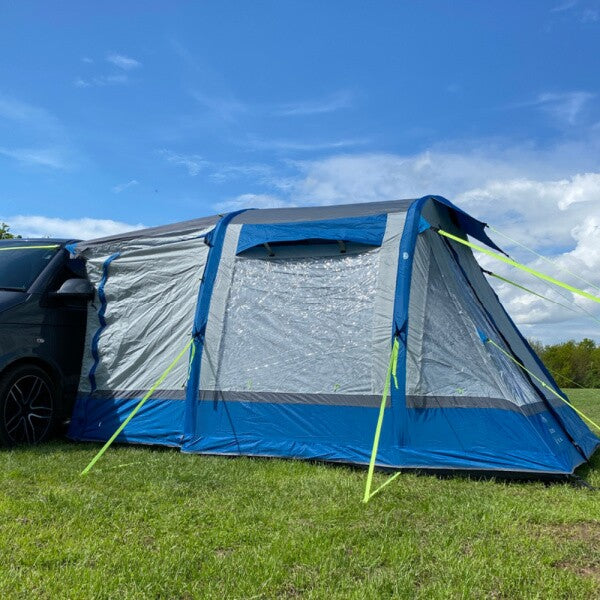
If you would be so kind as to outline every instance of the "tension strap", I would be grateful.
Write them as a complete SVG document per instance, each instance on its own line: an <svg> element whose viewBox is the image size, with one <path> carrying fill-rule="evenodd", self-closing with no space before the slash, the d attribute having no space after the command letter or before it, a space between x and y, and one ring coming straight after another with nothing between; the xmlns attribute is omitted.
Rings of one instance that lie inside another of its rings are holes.
<svg viewBox="0 0 600 600"><path fill-rule="evenodd" d="M588 422L600 431L600 426L572 404L563 396L528 369L511 354L506 351L498 344L486 336L483 343L488 343L496 348L504 355L517 365L530 376L538 382L543 388L548 390L555 396L561 400L576 412L580 417Z"/></svg>
<svg viewBox="0 0 600 600"><path fill-rule="evenodd" d="M58 243L53 245L26 245L20 246L0 247L0 251L19 250L47 249L54 249L59 247Z"/></svg>
<svg viewBox="0 0 600 600"><path fill-rule="evenodd" d="M397 473L371 494L371 489L373 476L383 421L387 400L390 390L390 383L393 376L396 389L398 385L396 373L399 347L399 341L395 336L393 344L382 397L373 443L372 451L369 466L363 502L366 503L383 487L400 474Z"/></svg>
<svg viewBox="0 0 600 600"><path fill-rule="evenodd" d="M571 306L561 303L546 296L519 284L509 279L490 271L483 270L484 273L488 274L488 275L513 286L524 291L542 299L562 307L572 312L578 313L579 311ZM599 323L600 320L596 319Z"/></svg>
<svg viewBox="0 0 600 600"><path fill-rule="evenodd" d="M513 243L532 253L542 260L551 264L561 270L575 277L587 285L600 291L600 287L584 278L580 275L565 267L555 262L549 258L502 232L489 225L486 226L495 233L500 235L511 241Z"/></svg>
<svg viewBox="0 0 600 600"><path fill-rule="evenodd" d="M110 438L81 473L81 475L87 474L132 419L152 395L188 350L194 340L193 336L181 351L170 364L152 386Z"/></svg>
<svg viewBox="0 0 600 600"><path fill-rule="evenodd" d="M497 253L440 229L436 231L441 235L471 248L479 251L500 261L515 267L521 270L533 275L538 278L568 290L573 293L598 303L600 303L600 298L599 298L580 289L558 280Z"/></svg>

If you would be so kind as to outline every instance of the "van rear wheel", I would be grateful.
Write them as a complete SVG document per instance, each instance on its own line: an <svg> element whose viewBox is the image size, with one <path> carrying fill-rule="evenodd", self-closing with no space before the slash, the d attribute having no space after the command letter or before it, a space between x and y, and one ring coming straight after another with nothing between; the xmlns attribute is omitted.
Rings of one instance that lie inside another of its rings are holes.
<svg viewBox="0 0 600 600"><path fill-rule="evenodd" d="M46 372L42 369L34 365L22 365L11 370L0 377L0 442L10 446L20 444L35 444L45 441L50 438L55 429L58 413L58 395L56 387Z"/></svg>

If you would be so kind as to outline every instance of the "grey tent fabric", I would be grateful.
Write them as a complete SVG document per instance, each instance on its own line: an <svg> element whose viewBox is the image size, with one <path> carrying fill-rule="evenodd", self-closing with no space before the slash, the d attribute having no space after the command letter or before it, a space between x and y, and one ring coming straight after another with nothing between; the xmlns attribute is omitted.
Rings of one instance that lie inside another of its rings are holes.
<svg viewBox="0 0 600 600"><path fill-rule="evenodd" d="M474 255L469 248L457 243L452 243L451 246L458 262L481 305L485 306L495 326L518 359L526 368L552 388L553 384L541 368L533 355L514 326L497 296L485 277ZM456 234L461 234L452 221L451 215L447 208L430 201L425 208L424 213L430 222L441 228ZM537 392L554 404L557 398L533 379L530 383L537 387Z"/></svg>
<svg viewBox="0 0 600 600"><path fill-rule="evenodd" d="M103 290L106 297L105 327L101 329L98 310L89 310L82 373L79 388L81 393L90 392L91 384L89 375L94 367L94 378L99 392L110 395L118 393L124 397L132 390L147 390L161 374L166 364L176 356L190 335L195 311L195 302L208 252L204 237L211 228L169 236L151 237L96 243L82 250L87 262L88 277L95 286L99 288L103 275L105 262L118 249L119 254L108 266L109 275ZM165 389L182 390L187 377L187 362L181 361L162 384ZM97 335L97 352L100 358L97 366L92 350ZM162 357L161 361L147 359L154 356ZM95 304L100 305L100 299L96 297Z"/></svg>
<svg viewBox="0 0 600 600"><path fill-rule="evenodd" d="M220 220L220 216L216 215L172 224L129 231L101 238L97 238L93 240L80 242L77 245L77 252L82 253L89 248L93 248L99 246L105 247L105 249L112 248L116 251L121 247L121 242L133 241L143 239L180 236L186 234L194 234L194 232L209 230Z"/></svg>
<svg viewBox="0 0 600 600"><path fill-rule="evenodd" d="M539 405L541 399L528 383L522 371L501 354L490 353L479 337L478 330L494 331L494 325L489 321L464 276L457 270L450 252L442 238L431 230L421 235L417 243L411 291L411 301L409 309L410 325L407 348L407 397L432 397L432 402L439 397L462 397L503 399L519 407L526 405Z"/></svg>

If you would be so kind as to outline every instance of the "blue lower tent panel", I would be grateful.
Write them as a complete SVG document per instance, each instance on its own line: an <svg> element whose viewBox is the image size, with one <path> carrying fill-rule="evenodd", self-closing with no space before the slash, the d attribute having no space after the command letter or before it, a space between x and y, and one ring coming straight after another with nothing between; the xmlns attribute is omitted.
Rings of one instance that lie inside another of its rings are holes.
<svg viewBox="0 0 600 600"><path fill-rule="evenodd" d="M566 429L589 460L595 451L600 445L600 441L571 407L564 403L561 403L560 406L555 406L554 410L557 412ZM553 400L553 405L556 403Z"/></svg>
<svg viewBox="0 0 600 600"><path fill-rule="evenodd" d="M552 414L548 410L525 416L522 412L490 408L434 408L418 409L407 409L401 466L421 468L440 468L470 470L488 470L569 474L586 460L570 441Z"/></svg>
<svg viewBox="0 0 600 600"><path fill-rule="evenodd" d="M176 446L189 453L265 456L363 464L369 462L379 409L367 407L221 401L202 401L198 403L197 435L184 438L183 431L185 400L150 399L136 415L116 440L122 442ZM392 412L388 407L385 414L377 461L381 467L535 473L540 474L569 474L585 460L549 410L527 416L517 411L487 408L410 408L405 411L404 436L402 447L397 442L399 435ZM75 440L106 441L135 407L140 399L108 399L83 397L77 401L68 436ZM600 442L586 427L576 441L587 457L591 455ZM572 411L566 405L555 410L569 409L560 417L567 418Z"/></svg>
<svg viewBox="0 0 600 600"><path fill-rule="evenodd" d="M428 408L406 410L405 437L402 447L398 444L399 434L390 409L386 410L377 459L378 466L405 468L501 471L547 474L569 474L586 460L569 439L550 411L543 411L530 415L510 410L473 408ZM184 452L242 455L271 456L365 464L369 461L378 412L377 408L341 406L253 403L222 401L214 402L204 401L199 403L197 417L197 435L188 437L182 447ZM590 449L600 442L592 435Z"/></svg>
<svg viewBox="0 0 600 600"><path fill-rule="evenodd" d="M159 399L149 399L129 423L117 438L118 442L180 446L182 441L185 406L185 400ZM68 435L71 439L90 441L106 441L119 427L142 398L124 399L115 399L97 398L85 396L77 399L72 417Z"/></svg>
<svg viewBox="0 0 600 600"><path fill-rule="evenodd" d="M196 435L187 438L182 448L183 452L220 454L266 456L365 464L369 462L379 409L369 407L225 401L200 401L197 408ZM391 418L383 427L377 463L383 466L394 466L397 462Z"/></svg>

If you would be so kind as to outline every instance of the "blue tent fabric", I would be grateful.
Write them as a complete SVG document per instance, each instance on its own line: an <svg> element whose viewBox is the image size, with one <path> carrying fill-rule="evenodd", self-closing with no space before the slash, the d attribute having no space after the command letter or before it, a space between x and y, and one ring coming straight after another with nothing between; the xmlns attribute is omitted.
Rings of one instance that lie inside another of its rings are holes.
<svg viewBox="0 0 600 600"><path fill-rule="evenodd" d="M306 240L331 240L358 243L375 246L380 246L384 236L387 214L376 215L357 218L337 219L286 224L243 225L240 235L237 252L240 253L252 247L270 243Z"/></svg>
<svg viewBox="0 0 600 600"><path fill-rule="evenodd" d="M211 247L206 264L203 278L198 293L198 297L192 335L194 339L190 357L190 365L186 387L186 424L185 431L189 434L192 429L195 418L197 404L196 399L196 393L200 376L201 362L201 353L213 288L220 260L224 236L229 222L236 216L245 210L239 210L228 214L220 219L208 240Z"/></svg>
<svg viewBox="0 0 600 600"><path fill-rule="evenodd" d="M468 373L456 367L457 376L470 378L481 391L455 397L423 391L410 396L407 370L408 344L416 323L411 311L411 288L420 275L415 269L416 242L426 243L437 211L448 216L456 234L467 234L501 252L487 236L484 225L441 196L425 196L409 204L390 203L389 212L367 206L351 205L345 218L321 218L320 208L300 213L310 218L296 219L292 208L289 222L285 222L285 210L267 211L253 211L251 223L240 222L241 210L218 219L208 238L210 246L196 302L195 320L189 326L195 345L184 390L159 389L120 435L117 441L178 446L183 452L311 459L368 465L379 408L360 387L363 383L338 382L329 390L290 388L294 381L309 381L311 373L302 375L302 364L288 366L280 389L254 389L251 377L243 390L217 381L215 390L200 390L206 360L218 377L222 356L204 353L206 331L221 306L213 302L216 288L230 285L229 295L219 292L227 304L237 294L235 270L250 265L259 278L268 257L247 257L243 254L253 247L280 242L291 244L305 240L351 242L364 246L337 258L331 251L321 259L368 270L379 264L379 277L370 276L376 290L386 290L382 277L392 277L393 298L373 298L373 290L352 288L352 277L344 277L343 270L321 270L323 280L312 281L310 267L320 256L299 251L291 256L287 272L285 258L275 265L290 282L290 295L303 281L314 292L333 285L332 295L302 313L307 331L311 330L311 314L335 315L330 303L360 296L366 305L372 300L374 313L386 327L390 352L394 338L399 340L397 386L391 384L376 465L391 468L466 470L535 474L568 475L598 448L600 441L573 410L556 399L550 401L521 373L496 357L481 358L505 370L501 377L508 387L499 389L497 397L486 391L494 377ZM82 440L107 440L139 400L143 392L114 389L79 393L70 428L70 437ZM482 343L474 329L506 346L506 327L514 328L542 376L557 385L513 324L498 324L474 290L470 291L470 278L452 252L451 241L448 247L443 277L458 282L452 300L472 325L477 345ZM332 340L340 338L323 359L334 361L331 368L341 368L347 355L344 344L353 344L351 327L341 337L336 322L332 322ZM284 368L261 363L261 343L257 338L256 347L248 349L251 368L278 371ZM403 229L396 237L391 228L389 214L404 214ZM373 374L381 370L381 358L363 357L373 361ZM94 241L81 246L84 257L94 250ZM269 305L254 307L269 320ZM131 235L111 243L117 247L134 239ZM232 317L223 306L223 328ZM446 341L448 357L453 353L451 334ZM235 249L224 252L226 238L232 240ZM374 374L372 396L381 382ZM335 279L326 279L329 272L336 272ZM447 252L440 246L430 252ZM429 368L423 361L425 380ZM118 270L120 260L110 267ZM105 323L101 336L109 330ZM363 312L359 318L372 318Z"/></svg>

